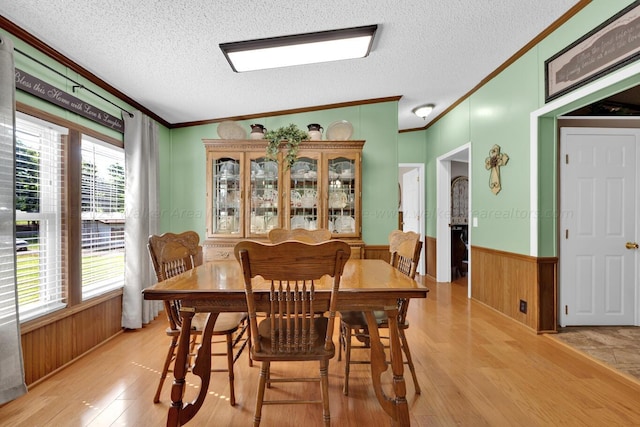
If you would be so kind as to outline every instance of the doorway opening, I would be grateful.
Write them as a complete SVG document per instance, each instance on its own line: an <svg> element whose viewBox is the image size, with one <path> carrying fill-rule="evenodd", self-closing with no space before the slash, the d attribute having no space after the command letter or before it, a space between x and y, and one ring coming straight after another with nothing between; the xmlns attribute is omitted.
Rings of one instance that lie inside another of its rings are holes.
<svg viewBox="0 0 640 427"><path fill-rule="evenodd" d="M403 231L411 231L419 233L423 242L418 269L419 275L425 275L426 271L425 214L425 168L423 163L399 163L398 168L399 172L399 176L398 180L400 189L399 212L402 218L399 225L399 229Z"/></svg>
<svg viewBox="0 0 640 427"><path fill-rule="evenodd" d="M538 177L541 172L539 153L547 151L547 160L550 148L557 154L560 148L558 143L560 120L569 118L575 120L590 116L588 120L612 119L611 115L639 116L640 109L630 103L638 100L637 93L640 80L640 62L636 62L617 72L606 76L590 84L578 89L548 103L531 114L530 143L531 201L532 211L549 208L558 213L553 221L548 221L541 217L531 222L530 237L530 255L535 257L551 255L549 244L539 237L554 229L556 250L553 255L559 256L561 243L566 233L561 227L557 217L562 213L557 205L548 203L549 199L545 199L545 193L549 191L553 192L561 190L557 177L554 181L557 188L540 190ZM634 306L634 324L640 327L640 284L638 278L640 274L640 267L636 267ZM556 300L556 311L561 314L565 308L562 302L563 281L560 276L557 283ZM560 272L567 267L560 255L558 261L558 268ZM545 248L542 254L539 245L542 244ZM561 323L564 319L555 319ZM594 126L593 121L589 126ZM562 205L562 200L557 201Z"/></svg>
<svg viewBox="0 0 640 427"><path fill-rule="evenodd" d="M471 170L470 166L471 144L467 143L437 158L437 196L437 205L436 209L437 215L437 234L436 238L437 258L436 281L441 282L451 282L454 270L452 264L452 235L459 239L459 233L453 233L452 214L452 181L466 171L467 181L467 198L466 203L467 211L463 221L466 227L470 225L471 199L470 195L471 183ZM466 270L469 297L471 293L472 279L471 273L472 267L471 255L469 249L471 245L471 230L467 229L464 243L467 249L466 258Z"/></svg>
<svg viewBox="0 0 640 427"><path fill-rule="evenodd" d="M564 236L559 239L558 286L559 326L616 325L633 325L637 309L634 299L638 278L638 260L637 247L639 222L637 211L637 190L640 186L640 177L637 173L637 166L640 162L640 129L620 127L578 127L560 126L560 158L565 160L560 162L560 211L564 214L558 215L560 230Z"/></svg>

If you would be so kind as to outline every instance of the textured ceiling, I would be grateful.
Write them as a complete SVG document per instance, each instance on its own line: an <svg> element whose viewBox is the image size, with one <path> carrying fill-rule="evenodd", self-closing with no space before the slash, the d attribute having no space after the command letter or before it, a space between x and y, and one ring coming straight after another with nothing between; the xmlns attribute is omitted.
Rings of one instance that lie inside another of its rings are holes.
<svg viewBox="0 0 640 427"><path fill-rule="evenodd" d="M175 0L87 0L79 1L57 0L0 0L0 14L83 67L171 124L216 119L369 99L399 96L399 129L422 127L466 93L576 4L579 0L350 0L293 0ZM372 52L368 58L237 74L232 71L218 47L220 43L366 25L379 24ZM411 109L422 103L433 103L437 106L427 121L411 115Z"/></svg>

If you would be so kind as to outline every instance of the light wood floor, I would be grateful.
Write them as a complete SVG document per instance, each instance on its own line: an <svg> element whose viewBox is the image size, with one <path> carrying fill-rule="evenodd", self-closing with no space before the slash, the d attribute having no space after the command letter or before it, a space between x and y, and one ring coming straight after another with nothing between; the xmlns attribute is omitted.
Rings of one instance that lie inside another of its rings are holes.
<svg viewBox="0 0 640 427"><path fill-rule="evenodd" d="M426 300L415 300L411 302L409 336L423 395L415 395L411 377L405 374L412 426L625 426L640 425L640 385L614 373L546 336L536 334L491 309L466 299L466 283L440 284L424 281L431 290ZM169 398L170 382L165 385L161 403L153 405L152 400L167 343L164 320L160 318L140 331L126 332L66 369L31 389L28 394L0 408L0 426L160 426L165 424ZM366 365L352 366L349 397L344 397L341 392L344 364L334 359L330 365L331 409L333 426L388 426L389 422L372 394ZM244 354L236 369L236 393L238 404L230 408L226 397L228 390L226 374L213 374L213 384L203 408L189 425L251 426L259 366L249 368ZM296 405L284 407L270 406L263 409L263 426L321 426L320 406ZM300 388L274 387L281 395L317 396L316 385L304 385ZM302 368L288 366L286 370L315 369L315 365L306 365ZM190 384L188 393L192 393L198 384ZM274 375L284 368L274 365Z"/></svg>

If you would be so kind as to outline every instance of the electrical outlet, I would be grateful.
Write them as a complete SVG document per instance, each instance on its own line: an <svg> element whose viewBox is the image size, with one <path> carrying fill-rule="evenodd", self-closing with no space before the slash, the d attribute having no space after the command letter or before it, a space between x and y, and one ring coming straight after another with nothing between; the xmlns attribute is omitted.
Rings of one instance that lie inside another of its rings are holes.
<svg viewBox="0 0 640 427"><path fill-rule="evenodd" d="M526 314L527 312L527 301L523 300L520 300L519 309L519 311Z"/></svg>

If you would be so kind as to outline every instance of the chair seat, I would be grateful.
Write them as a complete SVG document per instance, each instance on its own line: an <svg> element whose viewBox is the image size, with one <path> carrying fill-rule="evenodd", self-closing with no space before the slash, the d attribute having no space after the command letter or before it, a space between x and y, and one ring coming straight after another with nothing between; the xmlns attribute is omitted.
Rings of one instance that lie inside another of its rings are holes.
<svg viewBox="0 0 640 427"><path fill-rule="evenodd" d="M208 315L207 313L195 313L194 317L192 318L191 325L192 330L196 332L202 332L204 329Z"/></svg>
<svg viewBox="0 0 640 427"><path fill-rule="evenodd" d="M238 330L241 324L247 317L247 313L220 313L216 321L214 328L213 335L224 335L228 333L232 333ZM202 333L206 324L208 313L196 313L192 319L191 328L192 326L192 333ZM166 330L167 335L172 336L178 336L181 330L168 327Z"/></svg>
<svg viewBox="0 0 640 427"><path fill-rule="evenodd" d="M328 319L324 317L316 317L313 319L315 331L314 338L307 351L300 351L293 348L289 351L277 351L285 345L277 343L280 336L285 337L287 336L286 324L282 330L276 328L275 333L275 343L272 342L272 333L270 321L268 318L260 322L258 328L261 349L260 353L255 351L256 346L252 346L252 359L260 361L267 357L271 361L319 360L332 358L336 352L334 346L328 351L324 349L325 339L328 323ZM294 343L301 343L302 338L300 332L293 337L292 348Z"/></svg>
<svg viewBox="0 0 640 427"><path fill-rule="evenodd" d="M340 312L341 321L349 325L353 329L367 329L367 324L364 313L361 311ZM379 328L388 328L388 318L386 312L382 310L374 310L373 313ZM399 323L399 327L405 329L409 327L409 322L405 319L404 323Z"/></svg>
<svg viewBox="0 0 640 427"><path fill-rule="evenodd" d="M248 317L246 313L220 313L217 318L214 327L213 335L232 333L236 331L244 320Z"/></svg>
<svg viewBox="0 0 640 427"><path fill-rule="evenodd" d="M348 396L348 388L350 364L355 363L371 363L367 361L351 361L351 348L370 348L369 330L364 313L360 311L340 312L341 322L340 346L337 360L341 360L342 350L345 350L345 379L343 393ZM419 234L411 231L405 232L398 230L393 230L389 236L390 264L400 272L413 279L417 273L417 269L422 245ZM417 377L411 356L405 330L410 326L407 320L408 299L397 299L398 315L398 329L401 348L406 357L406 362L409 366L413 379L417 395L421 392L418 384ZM373 311L378 329L389 329L389 319L385 311ZM357 339L362 345L352 346L352 338Z"/></svg>

